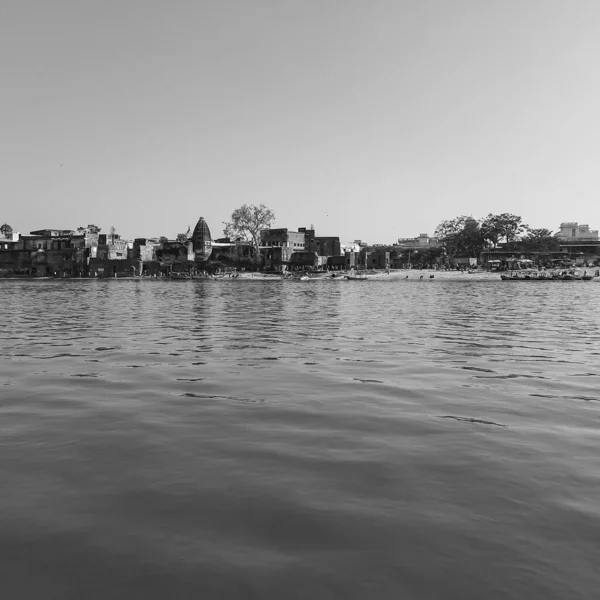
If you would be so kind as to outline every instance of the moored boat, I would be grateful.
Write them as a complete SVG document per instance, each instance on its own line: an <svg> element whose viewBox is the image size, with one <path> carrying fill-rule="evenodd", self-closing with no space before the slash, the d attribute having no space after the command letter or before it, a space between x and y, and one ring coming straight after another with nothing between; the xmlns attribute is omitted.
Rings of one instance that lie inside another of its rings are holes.
<svg viewBox="0 0 600 600"><path fill-rule="evenodd" d="M514 270L501 275L501 280L506 281L552 281L553 278L551 274L545 271L527 270Z"/></svg>
<svg viewBox="0 0 600 600"><path fill-rule="evenodd" d="M356 281L364 281L368 279L368 276L364 274L357 274L351 275L353 274L349 274L345 276L347 280Z"/></svg>
<svg viewBox="0 0 600 600"><path fill-rule="evenodd" d="M548 271L526 270L515 270L501 275L501 279L505 281L588 281L594 278L585 272L582 274L576 270Z"/></svg>

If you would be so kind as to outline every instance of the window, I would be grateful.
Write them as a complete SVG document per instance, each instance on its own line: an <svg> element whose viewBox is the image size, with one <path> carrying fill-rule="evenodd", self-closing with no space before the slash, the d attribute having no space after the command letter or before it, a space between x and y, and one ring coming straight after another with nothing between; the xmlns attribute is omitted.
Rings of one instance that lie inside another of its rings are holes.
<svg viewBox="0 0 600 600"><path fill-rule="evenodd" d="M576 230L574 227L572 230L572 236L576 236Z"/></svg>

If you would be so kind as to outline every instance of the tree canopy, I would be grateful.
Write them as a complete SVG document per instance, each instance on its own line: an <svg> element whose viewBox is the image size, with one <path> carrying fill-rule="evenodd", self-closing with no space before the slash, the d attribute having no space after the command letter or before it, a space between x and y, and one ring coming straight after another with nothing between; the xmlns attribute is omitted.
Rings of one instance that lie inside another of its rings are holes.
<svg viewBox="0 0 600 600"><path fill-rule="evenodd" d="M442 221L435 230L435 234L438 238L447 254L451 256L464 255L476 258L485 247L486 243L485 237L478 222L474 218L463 215L450 220Z"/></svg>
<svg viewBox="0 0 600 600"><path fill-rule="evenodd" d="M90 233L95 234L99 233L102 229L94 224L90 224L85 227L81 226L77 228L77 233L80 234Z"/></svg>
<svg viewBox="0 0 600 600"><path fill-rule="evenodd" d="M270 228L272 223L275 219L275 213L263 204L258 206L245 204L233 211L229 221L224 223L224 235L233 239L240 239L252 243L257 257L259 253L260 239L260 231Z"/></svg>
<svg viewBox="0 0 600 600"><path fill-rule="evenodd" d="M5 223L0 226L0 233L1 233L6 237L11 236L13 232L13 228L7 223Z"/></svg>
<svg viewBox="0 0 600 600"><path fill-rule="evenodd" d="M496 215L490 213L481 223L481 230L484 237L487 242L495 248L501 240L509 243L513 241L529 227L522 223L522 217L508 213L504 213Z"/></svg>
<svg viewBox="0 0 600 600"><path fill-rule="evenodd" d="M499 243L504 243L506 248L515 246L515 251L519 249L537 252L559 251L559 243L550 230L543 228L531 228L522 222L521 216L505 213L496 215L490 214L478 221L471 217L460 216L450 220L442 221L438 226L435 233L439 240L441 245L449 256L469 256L476 257L487 248L496 248Z"/></svg>
<svg viewBox="0 0 600 600"><path fill-rule="evenodd" d="M538 252L558 251L560 246L558 240L553 235L550 230L543 228L537 229L529 229L526 236L522 240L524 246L530 250Z"/></svg>

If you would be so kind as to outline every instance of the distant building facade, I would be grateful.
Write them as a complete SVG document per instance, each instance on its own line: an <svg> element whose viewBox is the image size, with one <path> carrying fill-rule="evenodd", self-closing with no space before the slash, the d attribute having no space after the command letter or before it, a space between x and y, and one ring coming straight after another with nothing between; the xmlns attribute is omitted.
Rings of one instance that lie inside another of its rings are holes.
<svg viewBox="0 0 600 600"><path fill-rule="evenodd" d="M429 247L438 247L438 237L431 237L426 233L420 233L418 237L412 238L399 238L397 245L402 249L423 249Z"/></svg>
<svg viewBox="0 0 600 600"><path fill-rule="evenodd" d="M597 258L600 253L600 242L598 230L591 230L588 224L579 224L576 222L562 222L560 226L559 230L555 235L559 243L560 251L566 254L575 261L582 263L588 262Z"/></svg>
<svg viewBox="0 0 600 600"><path fill-rule="evenodd" d="M97 252L94 258L109 260L124 260L128 258L128 241L120 238L120 235L116 234L98 234Z"/></svg>
<svg viewBox="0 0 600 600"><path fill-rule="evenodd" d="M580 225L576 222L562 222L556 236L561 241L586 241L599 242L599 237L598 230L590 230L589 224L582 224Z"/></svg>
<svg viewBox="0 0 600 600"><path fill-rule="evenodd" d="M28 235L20 235L18 240L0 245L0 271L6 274L19 274L37 276L56 276L61 277L87 274L87 267L91 256L97 247L97 234L75 234L74 230L60 229L43 229L33 231Z"/></svg>
<svg viewBox="0 0 600 600"><path fill-rule="evenodd" d="M335 236L315 236L315 229L308 229L303 227L298 229L299 232L304 233L305 241L305 249L315 252L320 256L330 257L335 256L341 256L344 254L342 251L339 237Z"/></svg>
<svg viewBox="0 0 600 600"><path fill-rule="evenodd" d="M301 231L292 231L286 228L274 228L261 231L261 253L265 267L279 270L287 268L292 264L292 255L296 252L302 252L306 250L305 239L305 232Z"/></svg>

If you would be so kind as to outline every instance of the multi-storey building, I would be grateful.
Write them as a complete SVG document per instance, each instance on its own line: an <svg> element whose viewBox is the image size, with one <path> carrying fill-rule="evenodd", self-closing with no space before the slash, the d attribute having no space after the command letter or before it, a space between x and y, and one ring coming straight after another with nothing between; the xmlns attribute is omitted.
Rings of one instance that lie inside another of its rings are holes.
<svg viewBox="0 0 600 600"><path fill-rule="evenodd" d="M21 235L17 241L13 241L0 248L3 251L0 256L0 263L2 270L11 273L17 273L39 276L70 276L83 274L86 270L90 257L97 247L97 234L82 233L77 235L73 230L57 229L43 229L33 231L28 235Z"/></svg>
<svg viewBox="0 0 600 600"><path fill-rule="evenodd" d="M341 256L344 254L342 251L339 237L333 236L316 236L314 228L308 229L303 227L298 229L299 232L304 233L306 250L309 250L315 252L320 256L330 257L335 256Z"/></svg>
<svg viewBox="0 0 600 600"><path fill-rule="evenodd" d="M128 244L127 240L121 239L120 235L116 234L98 234L98 246L95 258L106 260L124 260L128 258Z"/></svg>
<svg viewBox="0 0 600 600"><path fill-rule="evenodd" d="M555 235L559 243L560 250L578 263L584 263L596 258L600 252L600 242L598 230L591 230L588 224L579 224L576 222L562 222L560 226L559 230Z"/></svg>
<svg viewBox="0 0 600 600"><path fill-rule="evenodd" d="M270 268L281 269L291 264L292 260L292 254L295 252L301 252L306 250L305 241L305 233L300 231L291 231L286 228L278 228L276 229L266 229L261 232L261 253L263 256L265 266Z"/></svg>
<svg viewBox="0 0 600 600"><path fill-rule="evenodd" d="M580 225L576 222L562 222L556 236L561 241L587 241L598 242L599 238L598 230L590 230L589 224L582 224Z"/></svg>

